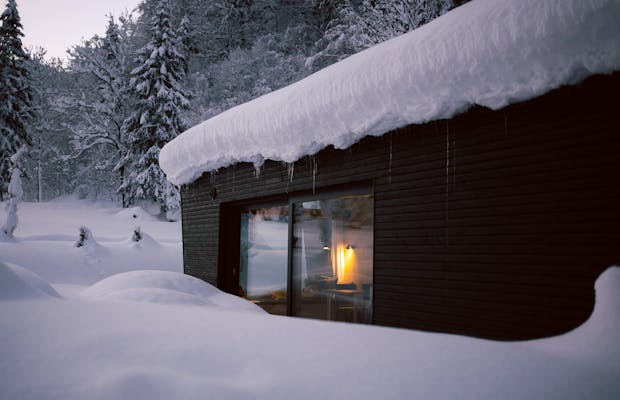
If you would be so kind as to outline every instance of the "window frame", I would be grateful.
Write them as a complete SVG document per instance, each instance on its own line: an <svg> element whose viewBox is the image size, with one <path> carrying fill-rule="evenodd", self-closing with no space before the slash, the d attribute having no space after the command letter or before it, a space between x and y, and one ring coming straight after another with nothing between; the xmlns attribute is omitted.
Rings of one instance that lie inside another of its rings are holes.
<svg viewBox="0 0 620 400"><path fill-rule="evenodd" d="M373 248L375 239L375 197L373 180L322 188L318 190L309 190L272 196L245 199L220 204L220 232L218 266L218 287L228 292L236 295L240 295L240 237L241 231L240 227L241 213L261 208L280 207L287 206L289 218L288 226L287 265L287 287L286 316L293 316L294 304L294 257L293 244L295 219L294 214L294 203L329 199L335 197L361 195L371 195L373 200ZM373 285L375 280L375 252L373 251L372 265ZM374 300L371 304L371 315L374 315Z"/></svg>

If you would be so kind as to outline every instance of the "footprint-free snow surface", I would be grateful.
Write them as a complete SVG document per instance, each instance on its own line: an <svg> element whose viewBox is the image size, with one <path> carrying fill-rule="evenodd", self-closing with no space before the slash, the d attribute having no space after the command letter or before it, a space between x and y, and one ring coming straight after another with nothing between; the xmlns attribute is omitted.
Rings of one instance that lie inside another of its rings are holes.
<svg viewBox="0 0 620 400"><path fill-rule="evenodd" d="M114 275L95 284L82 292L82 297L98 300L123 300L141 302L147 302L171 305L189 305L212 306L227 310L248 311L260 313L265 313L262 309L252 303L238 297L225 293L203 281L194 277L176 272L143 270L144 271L133 271Z"/></svg>
<svg viewBox="0 0 620 400"><path fill-rule="evenodd" d="M162 285L172 291L211 300L215 288L192 283L155 271L135 272L106 279L85 292L91 298L0 300L0 395L1 399L119 399L219 399L409 399L598 399L620 399L620 348L617 334L620 330L620 268L614 267L605 271L596 283L596 305L591 318L575 330L558 337L522 342L498 342L451 335L272 316L210 303L198 304L172 301L173 305L135 301L134 296L106 296L137 286L144 290L161 289Z"/></svg>
<svg viewBox="0 0 620 400"><path fill-rule="evenodd" d="M571 332L552 338L521 342L499 342L444 334L274 316L241 299L223 293L207 283L181 274L181 264L179 224L153 220L140 223L159 245L148 249L132 247L127 238L133 228L134 218L120 213L118 208L74 201L20 205L20 222L14 242L0 242L0 399L23 400L226 399L452 399L598 399L620 399L620 267L609 268L596 282L596 303L591 319ZM92 256L74 246L80 224L88 225L104 252Z"/></svg>

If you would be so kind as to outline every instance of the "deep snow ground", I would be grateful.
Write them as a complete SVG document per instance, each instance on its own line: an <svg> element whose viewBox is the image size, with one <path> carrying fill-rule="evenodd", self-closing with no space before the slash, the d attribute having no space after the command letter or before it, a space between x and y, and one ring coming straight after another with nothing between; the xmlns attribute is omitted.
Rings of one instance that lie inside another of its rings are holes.
<svg viewBox="0 0 620 400"><path fill-rule="evenodd" d="M141 208L122 209L110 203L67 198L43 203L20 203L18 213L19 222L13 243L0 241L0 261L12 262L27 267L52 283L70 290L72 285L88 285L113 274L138 269L152 269L182 272L181 223L159 220ZM75 248L79 235L79 228L83 225L90 229L95 240L100 245L95 249ZM135 226L140 226L141 232L155 239L154 243L145 241L138 245L130 241ZM4 221L5 215L4 203L0 203L0 221Z"/></svg>
<svg viewBox="0 0 620 400"><path fill-rule="evenodd" d="M145 252L126 241L135 219L125 220L114 208L71 202L67 203L25 204L20 210L21 222L15 243L0 243L0 399L292 399L597 399L620 399L620 312L620 267L609 268L596 283L596 306L592 317L583 325L565 335L541 340L505 343L451 335L272 316L197 279L177 273L180 269L179 225L155 220L141 222L141 228L155 239ZM74 247L79 224L88 224L102 247L89 255ZM100 261L95 269L84 261L95 255ZM156 268L161 271L133 271L111 277L114 272ZM56 296L45 280L50 281L62 297Z"/></svg>

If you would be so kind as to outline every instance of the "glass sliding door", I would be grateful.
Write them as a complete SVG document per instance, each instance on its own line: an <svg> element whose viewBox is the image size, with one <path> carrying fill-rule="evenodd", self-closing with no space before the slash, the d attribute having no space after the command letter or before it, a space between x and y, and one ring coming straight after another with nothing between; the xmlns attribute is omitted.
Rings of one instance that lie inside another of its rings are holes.
<svg viewBox="0 0 620 400"><path fill-rule="evenodd" d="M293 315L311 318L371 323L373 270L373 199L371 195L344 195L309 201L293 202L294 213L292 246L293 296Z"/></svg>
<svg viewBox="0 0 620 400"><path fill-rule="evenodd" d="M287 204L244 207L239 214L240 224L239 269L239 290L241 295L257 304L270 313L320 319L368 323L372 322L373 270L373 222L374 200L371 193L354 190L311 197L291 197Z"/></svg>
<svg viewBox="0 0 620 400"><path fill-rule="evenodd" d="M261 208L251 208L242 212L240 216L240 287L241 295L254 302L270 313L283 315L287 315L288 258L289 218L288 205Z"/></svg>

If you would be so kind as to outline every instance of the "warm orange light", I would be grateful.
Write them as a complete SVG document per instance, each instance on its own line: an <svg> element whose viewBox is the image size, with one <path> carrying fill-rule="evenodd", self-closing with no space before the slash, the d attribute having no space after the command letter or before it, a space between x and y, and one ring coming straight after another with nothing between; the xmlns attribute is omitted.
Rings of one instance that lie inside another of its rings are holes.
<svg viewBox="0 0 620 400"><path fill-rule="evenodd" d="M355 271L356 262L354 249L351 245L343 243L338 243L332 250L332 266L333 272L337 279L337 284L349 283L353 283L353 275Z"/></svg>

